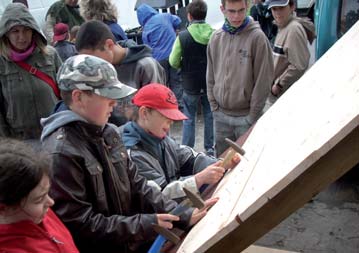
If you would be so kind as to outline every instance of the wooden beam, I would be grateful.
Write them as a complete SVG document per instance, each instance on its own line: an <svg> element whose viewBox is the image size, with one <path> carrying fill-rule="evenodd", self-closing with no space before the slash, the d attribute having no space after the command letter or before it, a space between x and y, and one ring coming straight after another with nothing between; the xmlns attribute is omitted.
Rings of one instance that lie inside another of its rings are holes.
<svg viewBox="0 0 359 253"><path fill-rule="evenodd" d="M247 249L242 252L245 253L300 253L298 252L284 250L282 250L271 248L260 246L253 245L247 248Z"/></svg>
<svg viewBox="0 0 359 253"><path fill-rule="evenodd" d="M358 135L359 117L359 64L355 55L359 55L359 21L326 54L267 111L256 124L244 145L248 160L242 160L237 168L228 173L218 186L214 194L220 198L218 202L199 223L194 226L183 242L178 251L183 253L202 252L237 252L244 249L312 198L315 194L342 175L359 161L359 139Z"/></svg>
<svg viewBox="0 0 359 253"><path fill-rule="evenodd" d="M234 230L205 252L240 252L245 249L291 214L308 202L311 198L344 174L359 162L359 126L346 137L324 156L321 158L289 185L282 190L279 194L269 201L260 209L251 215L248 219L243 222Z"/></svg>

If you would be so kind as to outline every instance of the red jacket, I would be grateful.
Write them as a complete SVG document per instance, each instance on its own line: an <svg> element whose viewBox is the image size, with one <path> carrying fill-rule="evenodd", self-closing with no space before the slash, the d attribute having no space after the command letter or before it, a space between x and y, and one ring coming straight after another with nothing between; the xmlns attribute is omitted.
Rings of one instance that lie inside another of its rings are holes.
<svg viewBox="0 0 359 253"><path fill-rule="evenodd" d="M46 253L79 253L73 241L71 234L50 208L42 223L36 224L30 221L22 221L11 224L0 224L0 253Z"/></svg>

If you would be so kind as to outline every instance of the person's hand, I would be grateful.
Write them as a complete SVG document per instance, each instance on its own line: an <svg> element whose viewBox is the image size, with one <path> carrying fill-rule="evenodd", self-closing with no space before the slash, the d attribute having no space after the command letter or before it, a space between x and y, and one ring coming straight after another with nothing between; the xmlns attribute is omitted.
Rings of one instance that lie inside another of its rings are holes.
<svg viewBox="0 0 359 253"><path fill-rule="evenodd" d="M241 161L241 157L240 157L239 153L235 153L231 160L231 162L228 167L230 169L236 168L234 167Z"/></svg>
<svg viewBox="0 0 359 253"><path fill-rule="evenodd" d="M195 174L195 178L198 189L199 188L204 184L214 184L218 182L223 176L225 172L225 169L221 166L222 162L223 161L218 161L215 163L210 165L199 173Z"/></svg>
<svg viewBox="0 0 359 253"><path fill-rule="evenodd" d="M212 198L205 201L205 206L201 209L196 208L193 212L190 221L190 225L194 225L195 224L206 215L209 208L216 204L219 199L218 197L216 198Z"/></svg>
<svg viewBox="0 0 359 253"><path fill-rule="evenodd" d="M173 226L172 221L179 221L180 219L179 217L171 214L156 214L157 218L158 225L164 228L168 229L172 229Z"/></svg>

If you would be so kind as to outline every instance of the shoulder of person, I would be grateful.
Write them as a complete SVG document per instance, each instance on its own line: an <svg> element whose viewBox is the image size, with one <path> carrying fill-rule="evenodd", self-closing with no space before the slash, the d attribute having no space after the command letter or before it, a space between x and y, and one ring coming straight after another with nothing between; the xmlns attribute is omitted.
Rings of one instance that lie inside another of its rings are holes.
<svg viewBox="0 0 359 253"><path fill-rule="evenodd" d="M221 36L225 36L227 33L221 28L214 30L211 36L210 41L220 38Z"/></svg>
<svg viewBox="0 0 359 253"><path fill-rule="evenodd" d="M297 18L294 18L289 22L287 27L290 29L304 29L303 26Z"/></svg>
<svg viewBox="0 0 359 253"><path fill-rule="evenodd" d="M54 59L55 58L59 57L56 48L50 45L47 45L47 52L48 52L45 56L45 58L49 58L50 57Z"/></svg>
<svg viewBox="0 0 359 253"><path fill-rule="evenodd" d="M49 53L54 54L56 51L55 47L50 45L47 45L46 47L49 52Z"/></svg>
<svg viewBox="0 0 359 253"><path fill-rule="evenodd" d="M61 0L54 2L49 8L47 14L47 15L50 14L52 15L55 14L63 8L65 7L65 2Z"/></svg>

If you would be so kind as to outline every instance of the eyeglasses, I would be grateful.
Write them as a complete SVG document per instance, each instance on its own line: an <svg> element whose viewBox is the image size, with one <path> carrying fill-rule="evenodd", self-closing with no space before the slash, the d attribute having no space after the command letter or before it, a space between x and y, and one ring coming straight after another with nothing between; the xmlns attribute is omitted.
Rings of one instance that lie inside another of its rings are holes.
<svg viewBox="0 0 359 253"><path fill-rule="evenodd" d="M237 10L231 9L225 9L225 12L229 15L234 16L236 14L241 15L246 13L246 9L244 8L242 9Z"/></svg>

